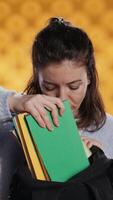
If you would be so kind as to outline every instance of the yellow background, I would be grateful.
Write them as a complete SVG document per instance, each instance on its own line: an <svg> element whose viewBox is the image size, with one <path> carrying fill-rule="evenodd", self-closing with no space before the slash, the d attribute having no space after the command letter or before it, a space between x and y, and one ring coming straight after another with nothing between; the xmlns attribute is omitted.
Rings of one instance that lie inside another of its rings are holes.
<svg viewBox="0 0 113 200"><path fill-rule="evenodd" d="M100 81L100 89L103 97L107 112L113 114L113 0L84 0L86 1L78 0L38 0L0 0L0 85L4 86L10 89L15 89L18 91L23 90L30 76L31 72L31 52L32 42L37 31L39 31L47 22L48 18L55 16L61 16L70 21L74 24L84 29L89 35L93 42L95 48L95 52L97 67L99 73Z"/></svg>

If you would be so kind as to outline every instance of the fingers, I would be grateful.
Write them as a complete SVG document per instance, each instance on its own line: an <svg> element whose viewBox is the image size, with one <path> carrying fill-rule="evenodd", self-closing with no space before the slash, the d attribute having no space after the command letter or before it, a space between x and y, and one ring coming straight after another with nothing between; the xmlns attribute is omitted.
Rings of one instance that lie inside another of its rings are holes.
<svg viewBox="0 0 113 200"><path fill-rule="evenodd" d="M46 108L50 111L51 111L52 118L55 125L58 126L59 126L58 117L58 109L56 105L46 100L45 108Z"/></svg>
<svg viewBox="0 0 113 200"><path fill-rule="evenodd" d="M37 115L36 112L33 108L31 115L32 113L32 115L36 120L41 127L43 128L47 127L46 126L43 119L41 117L39 113L37 111Z"/></svg>
<svg viewBox="0 0 113 200"><path fill-rule="evenodd" d="M50 129L50 132L53 128L48 116L47 112L42 105L38 105L37 110L37 114L38 112L43 122L45 128L46 127L47 127L49 131ZM39 122L39 121L38 120L38 122Z"/></svg>
<svg viewBox="0 0 113 200"><path fill-rule="evenodd" d="M83 136L81 136L81 138L89 149L93 146L96 146L102 149L103 145L97 141L93 139Z"/></svg>
<svg viewBox="0 0 113 200"><path fill-rule="evenodd" d="M56 106L57 105L51 104L51 107L50 105L49 109L51 112L52 117L53 121L56 126L59 126L58 117L58 110ZM48 108L47 106L46 108Z"/></svg>
<svg viewBox="0 0 113 200"><path fill-rule="evenodd" d="M59 110L60 115L62 116L64 112L65 109L64 108L63 102L58 98L54 97L50 97L45 95L43 95L43 97L51 102L56 105Z"/></svg>
<svg viewBox="0 0 113 200"><path fill-rule="evenodd" d="M43 128L47 127L50 131L52 130L52 126L47 115L47 113L43 106L39 104L37 106L36 104L32 102L33 103L30 102L26 104L28 105L25 107L27 112L28 112L35 118L39 125ZM29 108L28 106L29 104Z"/></svg>
<svg viewBox="0 0 113 200"><path fill-rule="evenodd" d="M49 97L45 95L26 95L29 97L31 96L31 98L28 98L26 97L24 104L24 110L32 115L38 122L41 127L46 127L50 130L54 129L53 128L48 117L46 109L47 109L52 112L51 113L53 121L53 123L57 126L59 126L58 117L58 109L59 107L60 111L61 116L64 112L64 106L60 99L53 97Z"/></svg>
<svg viewBox="0 0 113 200"><path fill-rule="evenodd" d="M60 111L60 115L63 115L64 111L64 106L61 100L57 98L53 97L45 96L47 95L42 95L41 98L41 102L42 108L44 105L44 107L50 111L51 111L52 118L53 122L56 126L59 126L58 117L58 111ZM50 128L50 123L49 125L46 117L47 127L49 126ZM45 118L44 116L44 120L45 122ZM60 110L57 109L59 108ZM42 117L43 119L43 114Z"/></svg>
<svg viewBox="0 0 113 200"><path fill-rule="evenodd" d="M63 115L64 111L64 106L62 102L59 98L47 96L45 95L38 94L36 95L12 95L10 99L9 97L9 101L8 101L12 111L18 113L28 112L29 113L35 118L41 127L46 127L50 130L52 130L52 124L51 124L47 115L47 109L50 111L52 116L53 122L56 126L59 126L58 118L58 114Z"/></svg>

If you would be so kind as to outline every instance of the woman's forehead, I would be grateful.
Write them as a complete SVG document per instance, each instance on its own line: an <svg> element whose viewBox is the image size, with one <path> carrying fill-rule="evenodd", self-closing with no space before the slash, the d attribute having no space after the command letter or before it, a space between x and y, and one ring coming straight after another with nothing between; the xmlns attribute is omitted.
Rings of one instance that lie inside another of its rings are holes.
<svg viewBox="0 0 113 200"><path fill-rule="evenodd" d="M42 71L46 72L44 73L50 72L48 73L60 72L64 72L64 71L68 73L73 73L74 71L78 72L76 71L86 71L86 66L82 64L75 61L69 60L64 60L64 61L57 63L53 63L49 64L43 68L42 66L41 72Z"/></svg>
<svg viewBox="0 0 113 200"><path fill-rule="evenodd" d="M71 81L81 80L85 77L87 73L86 72L86 68L83 66L74 65L74 63L69 61L68 63L68 61L64 62L66 61L63 62L59 64L51 64L41 70L40 71L39 76L40 78L45 80L48 81L52 82L57 81L57 82L62 80L63 82L63 80L67 82L73 82Z"/></svg>

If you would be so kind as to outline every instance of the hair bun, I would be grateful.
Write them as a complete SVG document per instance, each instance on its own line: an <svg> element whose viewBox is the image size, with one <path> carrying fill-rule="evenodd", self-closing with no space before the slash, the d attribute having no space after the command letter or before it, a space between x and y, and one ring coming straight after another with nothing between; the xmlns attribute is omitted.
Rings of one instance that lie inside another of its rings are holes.
<svg viewBox="0 0 113 200"><path fill-rule="evenodd" d="M50 26L57 25L62 25L67 26L72 25L68 22L66 21L61 17L56 18L58 17L53 17L55 18L50 18L49 20L49 24Z"/></svg>

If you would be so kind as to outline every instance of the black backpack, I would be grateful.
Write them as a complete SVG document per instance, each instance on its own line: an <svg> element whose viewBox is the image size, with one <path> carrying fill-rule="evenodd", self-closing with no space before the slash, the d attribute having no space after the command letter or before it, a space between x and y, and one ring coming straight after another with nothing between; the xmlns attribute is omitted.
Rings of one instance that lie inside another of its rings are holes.
<svg viewBox="0 0 113 200"><path fill-rule="evenodd" d="M11 186L10 192L10 196L11 200L65 200L113 200L113 160L111 159L106 158L106 157L102 150L98 149L97 147L93 146L91 150L92 150L92 157L91 155L90 160L91 166L86 169L78 174L74 176L69 180L63 183L58 182L54 182L42 181L33 179L30 172L26 166L21 166L18 170L13 179Z"/></svg>

